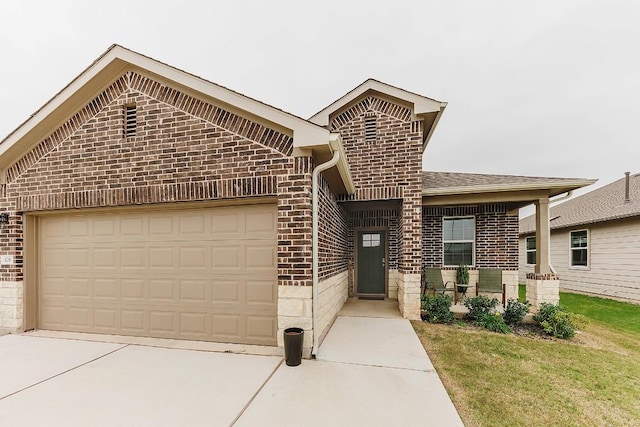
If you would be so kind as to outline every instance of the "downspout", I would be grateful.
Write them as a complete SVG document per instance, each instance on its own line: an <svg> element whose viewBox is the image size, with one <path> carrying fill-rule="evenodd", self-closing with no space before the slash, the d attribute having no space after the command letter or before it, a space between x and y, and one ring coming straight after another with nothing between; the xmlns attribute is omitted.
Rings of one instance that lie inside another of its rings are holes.
<svg viewBox="0 0 640 427"><path fill-rule="evenodd" d="M339 152L337 149L330 160L317 166L314 170L312 176L312 300L313 311L312 315L313 343L311 353L311 357L315 360L319 343L319 332L317 329L318 319L319 303L318 299L319 291L318 258L319 258L318 249L318 233L319 181L320 173L336 165L340 158Z"/></svg>

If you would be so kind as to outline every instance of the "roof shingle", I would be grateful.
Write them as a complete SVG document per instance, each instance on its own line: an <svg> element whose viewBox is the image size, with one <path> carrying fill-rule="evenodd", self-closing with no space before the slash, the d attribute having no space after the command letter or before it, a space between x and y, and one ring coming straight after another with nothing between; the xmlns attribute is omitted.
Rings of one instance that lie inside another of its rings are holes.
<svg viewBox="0 0 640 427"><path fill-rule="evenodd" d="M625 190L625 181L624 177L607 185L550 208L551 229L556 229L631 217L640 216L640 173L630 175L630 201L624 202ZM520 234L527 234L535 231L535 214L520 220Z"/></svg>
<svg viewBox="0 0 640 427"><path fill-rule="evenodd" d="M545 184L554 182L561 183L571 180L566 178L532 177L528 176L506 175L476 174L468 173L423 171L423 190L452 187L466 187L481 186L519 184L530 184L543 183Z"/></svg>

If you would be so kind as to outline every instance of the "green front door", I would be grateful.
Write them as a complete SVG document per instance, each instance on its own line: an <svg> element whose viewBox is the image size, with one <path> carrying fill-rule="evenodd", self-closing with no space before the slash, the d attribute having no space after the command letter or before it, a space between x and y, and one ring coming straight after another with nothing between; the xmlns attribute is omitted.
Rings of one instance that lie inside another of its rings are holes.
<svg viewBox="0 0 640 427"><path fill-rule="evenodd" d="M386 280L386 231L358 231L357 236L357 293L360 295L372 295L385 297L386 291L385 286Z"/></svg>

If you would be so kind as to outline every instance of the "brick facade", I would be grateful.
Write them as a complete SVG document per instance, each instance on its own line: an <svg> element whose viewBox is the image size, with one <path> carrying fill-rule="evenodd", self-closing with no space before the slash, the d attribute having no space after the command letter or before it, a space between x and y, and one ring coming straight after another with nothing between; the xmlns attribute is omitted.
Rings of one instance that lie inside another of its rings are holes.
<svg viewBox="0 0 640 427"><path fill-rule="evenodd" d="M238 198L259 196L278 198L278 276L280 285L311 285L311 173L313 165L309 157L292 158L292 137L241 117L130 71L116 81L7 170L7 184L2 185L3 209L11 213L10 221L0 239L0 250L15 257L14 266L0 268L0 281L22 281L23 245L22 213L61 209L119 206ZM137 126L136 136L124 136L124 106L136 104Z"/></svg>
<svg viewBox="0 0 640 427"><path fill-rule="evenodd" d="M443 217L452 216L475 216L476 232L475 243L476 249L475 268L499 268L505 270L518 270L518 215L509 214L507 206L503 204L486 204L488 205L452 207L423 207L423 234L422 238L423 256L422 262L425 267L442 267L443 261L443 250L442 225Z"/></svg>
<svg viewBox="0 0 640 427"><path fill-rule="evenodd" d="M331 119L331 130L341 133L355 186L355 194L341 198L345 201L399 200L401 204L398 213L399 228L397 252L397 268L402 274L419 273L421 262L421 214L422 122L414 121L411 110L405 107L370 95ZM375 119L375 138L366 138L365 123L366 119Z"/></svg>
<svg viewBox="0 0 640 427"><path fill-rule="evenodd" d="M348 243L348 232L346 212L342 206L338 203L335 195L321 174L320 178L318 215L319 219L318 239L319 265L318 275L321 280L334 276L347 270L350 250Z"/></svg>

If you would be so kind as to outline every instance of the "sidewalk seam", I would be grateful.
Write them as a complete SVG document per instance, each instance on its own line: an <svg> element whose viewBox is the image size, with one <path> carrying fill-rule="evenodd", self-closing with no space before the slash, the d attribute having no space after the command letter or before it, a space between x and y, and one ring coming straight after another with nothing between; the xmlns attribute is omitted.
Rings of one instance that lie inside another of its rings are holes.
<svg viewBox="0 0 640 427"><path fill-rule="evenodd" d="M342 364L370 367L383 368L401 370L432 373L436 373L436 369L428 369L410 368L406 368L394 366L379 365L373 364L369 364L350 362L337 361L333 360L323 359L317 359L318 361Z"/></svg>
<svg viewBox="0 0 640 427"><path fill-rule="evenodd" d="M60 376L96 361L112 354L125 348L129 346L129 343L121 347L90 360L75 366L64 371L49 377L18 390L4 396L0 397L0 401L26 390L41 384L48 381L52 379Z"/></svg>
<svg viewBox="0 0 640 427"><path fill-rule="evenodd" d="M274 369L268 377L253 395L250 399L244 406L242 409L231 423L230 426L231 427L237 423L240 418L246 411L250 405L255 399L257 396L271 379L279 368L283 365L284 359L282 359L278 365Z"/></svg>

